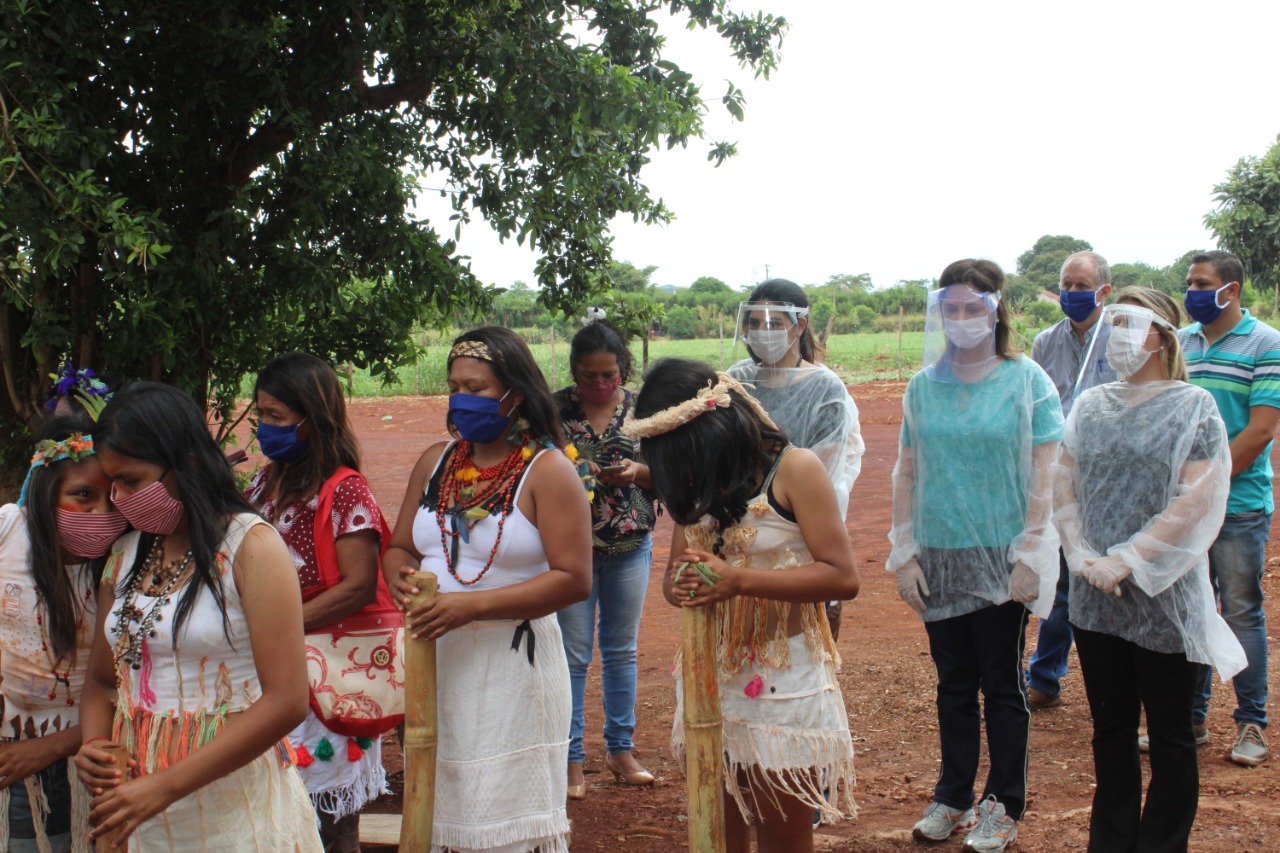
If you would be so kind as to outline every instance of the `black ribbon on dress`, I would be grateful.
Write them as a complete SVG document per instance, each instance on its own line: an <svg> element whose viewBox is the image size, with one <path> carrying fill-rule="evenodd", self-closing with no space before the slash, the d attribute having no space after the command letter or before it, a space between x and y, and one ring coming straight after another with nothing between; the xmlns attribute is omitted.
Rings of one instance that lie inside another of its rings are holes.
<svg viewBox="0 0 1280 853"><path fill-rule="evenodd" d="M510 649L518 651L521 643L522 637L527 633L527 638L526 649L528 661L531 666L535 664L535 636L531 626L530 620L525 620L520 623L516 627Z"/></svg>

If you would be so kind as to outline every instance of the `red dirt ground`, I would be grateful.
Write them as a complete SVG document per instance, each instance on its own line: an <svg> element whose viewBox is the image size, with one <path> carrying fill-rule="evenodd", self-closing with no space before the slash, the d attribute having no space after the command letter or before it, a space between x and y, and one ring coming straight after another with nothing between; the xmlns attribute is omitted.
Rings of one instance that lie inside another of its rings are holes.
<svg viewBox="0 0 1280 853"><path fill-rule="evenodd" d="M856 601L846 604L839 646L843 659L840 679L858 757L858 819L821 829L816 839L819 850L873 852L917 849L909 830L929 800L940 761L933 691L935 678L921 622L898 597L892 580L883 569L890 523L890 473L896 454L903 384L854 385L867 447L862 473L853 493L847 525L862 574L862 589ZM574 851L672 851L685 849L685 783L667 745L675 705L670 664L679 639L679 613L660 598L660 582L672 526L665 517L655 535L655 560L640 640L636 754L659 779L655 787L632 789L615 783L604 768L597 668L587 696L588 800L570 803ZM1084 851L1092 789L1091 724L1074 653L1061 706L1032 715L1029 806L1016 847L1024 851ZM1211 742L1201 750L1201 797L1190 849L1198 851L1275 850L1280 829L1280 785L1275 760L1256 769L1238 768L1225 758L1234 730L1230 714L1235 702L1229 686L1217 685L1210 718ZM443 436L444 397L355 399L351 411L364 448L368 476L387 516L396 518L410 469L423 449ZM1272 626L1277 618L1279 531L1274 528L1265 581ZM399 773L392 773L396 794L371 806L371 812L399 812ZM389 771L400 768L398 746L388 738L386 754ZM1276 669L1273 665L1271 687L1276 695ZM1034 619L1028 643L1035 643ZM959 849L957 840L943 848Z"/></svg>

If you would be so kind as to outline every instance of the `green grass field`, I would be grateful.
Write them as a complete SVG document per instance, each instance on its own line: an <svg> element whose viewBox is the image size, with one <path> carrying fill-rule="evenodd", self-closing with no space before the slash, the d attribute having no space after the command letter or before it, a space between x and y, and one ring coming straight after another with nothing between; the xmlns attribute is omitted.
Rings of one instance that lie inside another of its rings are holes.
<svg viewBox="0 0 1280 853"><path fill-rule="evenodd" d="M918 368L922 356L923 332L905 332L902 337L902 366L899 372L897 333L868 332L833 336L829 341L826 362L848 384L909 378ZM430 343L416 365L406 366L397 371L397 380L389 385L361 370L356 370L351 378L351 393L355 397L447 394L445 363L449 347L448 342ZM733 360L733 340L727 337L723 342L716 339L676 340L661 339L649 342L649 360L665 357L678 357L702 360L718 368L728 366ZM557 341L554 347L545 343L533 344L531 348L553 390L571 384L568 368L569 347L567 341ZM637 342L633 346L637 366L641 358L641 345ZM249 377L243 390L246 396L251 395L253 379Z"/></svg>

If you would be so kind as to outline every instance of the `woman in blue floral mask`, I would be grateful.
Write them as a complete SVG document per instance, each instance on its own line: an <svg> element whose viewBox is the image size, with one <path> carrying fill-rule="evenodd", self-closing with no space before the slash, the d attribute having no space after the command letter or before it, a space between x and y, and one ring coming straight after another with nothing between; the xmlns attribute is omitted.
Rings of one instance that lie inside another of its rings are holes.
<svg viewBox="0 0 1280 853"><path fill-rule="evenodd" d="M525 342L514 331L484 326L457 337L448 356L449 429L458 439L428 447L413 469L383 569L402 605L415 590L403 578L417 571L432 572L440 579L440 594L406 613L406 634L436 641L439 742L432 846L459 852L490 849L568 851L568 827L566 778L571 702L569 671L555 612L588 597L591 579L591 507L574 464L559 451L566 445L553 397Z"/></svg>

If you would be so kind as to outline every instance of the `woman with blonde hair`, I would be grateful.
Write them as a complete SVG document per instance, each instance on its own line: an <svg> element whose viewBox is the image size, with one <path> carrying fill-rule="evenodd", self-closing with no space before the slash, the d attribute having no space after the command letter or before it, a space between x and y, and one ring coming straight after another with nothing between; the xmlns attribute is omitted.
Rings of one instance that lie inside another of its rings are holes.
<svg viewBox="0 0 1280 853"><path fill-rule="evenodd" d="M1198 768L1192 712L1199 663L1213 665L1225 681L1245 666L1244 651L1214 606L1207 555L1224 517L1231 476L1231 457L1225 427L1210 393L1189 383L1176 331L1181 318L1175 301L1155 290L1129 288L1121 291L1099 320L1112 326L1105 359L1123 380L1091 388L1076 401L1069 418L1054 479L1055 518L1070 573L1070 616L1094 724L1093 746L1096 780L1088 851L1185 851L1198 804ZM1152 768L1144 805L1138 742L1139 717L1146 712Z"/></svg>

